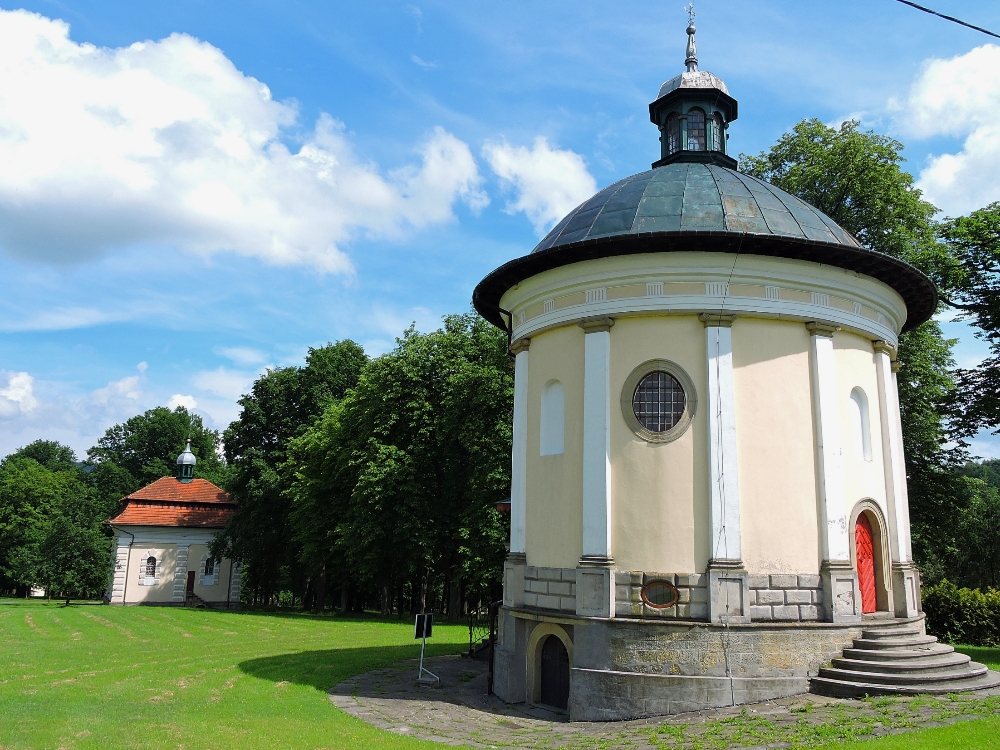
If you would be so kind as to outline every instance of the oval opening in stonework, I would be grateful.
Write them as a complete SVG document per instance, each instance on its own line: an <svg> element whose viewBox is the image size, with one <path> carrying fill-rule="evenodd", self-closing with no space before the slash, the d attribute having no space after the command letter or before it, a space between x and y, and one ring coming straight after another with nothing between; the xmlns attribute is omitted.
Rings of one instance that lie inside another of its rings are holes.
<svg viewBox="0 0 1000 750"><path fill-rule="evenodd" d="M644 603L652 608L664 609L675 605L679 598L679 590L671 583L666 581L659 580L650 582L643 587L641 591L641 596Z"/></svg>

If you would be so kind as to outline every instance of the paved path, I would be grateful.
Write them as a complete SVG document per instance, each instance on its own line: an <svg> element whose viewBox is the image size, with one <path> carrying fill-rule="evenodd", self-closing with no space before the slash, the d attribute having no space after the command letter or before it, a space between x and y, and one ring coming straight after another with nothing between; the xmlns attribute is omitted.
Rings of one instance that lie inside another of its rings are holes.
<svg viewBox="0 0 1000 750"><path fill-rule="evenodd" d="M696 747L765 748L801 746L841 739L850 740L945 724L967 718L1000 715L1000 690L974 696L951 696L940 698L883 698L860 701L805 695L742 707L718 709L660 718L618 722L569 722L566 714L520 705L509 705L486 693L486 664L454 656L425 660L427 668L441 677L441 687L433 688L416 685L416 660L359 675L330 690L330 699L338 708L384 730L458 746L546 748L628 748L632 750Z"/></svg>

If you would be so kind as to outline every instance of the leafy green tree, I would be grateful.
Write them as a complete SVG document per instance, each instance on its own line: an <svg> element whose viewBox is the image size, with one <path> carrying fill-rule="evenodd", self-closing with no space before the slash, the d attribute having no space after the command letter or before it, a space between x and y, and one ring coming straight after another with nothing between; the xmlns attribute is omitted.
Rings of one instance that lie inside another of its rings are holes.
<svg viewBox="0 0 1000 750"><path fill-rule="evenodd" d="M450 615L461 616L463 600L486 601L499 590L507 526L495 504L509 495L510 424L512 409L512 371L504 335L473 314L445 317L443 329L425 335L409 329L390 353L372 361L341 403L333 404L316 424L290 445L286 472L291 473L292 520L296 537L302 544L302 563L335 566L361 586L378 592L383 614L391 611L393 600L407 583L416 599L425 599L430 589L446 591Z"/></svg>
<svg viewBox="0 0 1000 750"><path fill-rule="evenodd" d="M942 289L949 290L962 280L964 271L948 244L937 241L934 206L923 200L910 175L901 169L903 145L891 138L859 130L857 121L844 123L838 130L815 120L804 120L779 139L775 146L756 157L741 155L741 169L813 204L853 234L870 249L906 260L928 274ZM960 517L974 499L970 488L957 471L967 458L961 438L968 432L959 421L953 406L961 391L956 381L951 351L955 341L944 339L939 325L933 319L900 336L898 382L910 503L914 553L926 577L935 581L955 559L957 526L940 521Z"/></svg>
<svg viewBox="0 0 1000 750"><path fill-rule="evenodd" d="M15 451L9 458L16 458L21 457L30 458L51 471L70 471L78 468L79 464L75 452L69 447L54 441L39 439Z"/></svg>
<svg viewBox="0 0 1000 750"><path fill-rule="evenodd" d="M305 432L330 404L341 398L355 383L368 358L361 347L351 340L346 340L308 351L304 367L292 367L270 370L254 382L250 393L239 400L243 411L224 433L226 458L233 472L228 488L238 503L237 513L215 546L216 554L232 556L245 562L245 589L264 602L282 589L304 594L309 574L298 563L299 545L289 527L288 480L277 470L287 459L286 452L289 441Z"/></svg>
<svg viewBox="0 0 1000 750"><path fill-rule="evenodd" d="M112 556L110 531L102 525L107 511L96 492L76 466L54 471L23 455L13 454L0 463L0 576L23 587L40 584L53 593L62 593L67 599L72 595L94 596L102 594L110 576Z"/></svg>
<svg viewBox="0 0 1000 750"><path fill-rule="evenodd" d="M201 416L189 413L182 405L173 410L163 407L156 407L108 429L93 448L87 451L92 480L104 500L115 501L162 477L174 475L176 468L176 458L184 449L186 441L190 437L192 451L197 458L196 475L223 486L226 482L226 468L219 455L220 440L218 432L204 427Z"/></svg>

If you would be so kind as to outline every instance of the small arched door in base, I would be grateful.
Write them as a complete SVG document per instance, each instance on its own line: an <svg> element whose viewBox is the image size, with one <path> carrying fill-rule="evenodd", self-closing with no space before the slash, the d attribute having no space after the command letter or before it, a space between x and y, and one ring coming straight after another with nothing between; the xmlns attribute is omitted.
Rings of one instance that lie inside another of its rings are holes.
<svg viewBox="0 0 1000 750"><path fill-rule="evenodd" d="M570 670L567 649L559 638L554 635L549 635L542 644L541 663L541 688L540 703L565 710L568 706L569 688L569 676Z"/></svg>
<svg viewBox="0 0 1000 750"><path fill-rule="evenodd" d="M857 570L862 602L862 612L866 614L875 612L877 608L875 561L874 554L873 533L871 525L865 513L861 513L858 517L855 530Z"/></svg>

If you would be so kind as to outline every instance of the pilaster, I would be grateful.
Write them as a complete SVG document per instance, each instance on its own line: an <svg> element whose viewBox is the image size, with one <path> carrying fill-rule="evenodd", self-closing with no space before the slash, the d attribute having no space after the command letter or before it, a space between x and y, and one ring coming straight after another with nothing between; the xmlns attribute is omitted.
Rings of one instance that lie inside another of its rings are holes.
<svg viewBox="0 0 1000 750"><path fill-rule="evenodd" d="M709 589L709 617L711 622L733 624L748 623L752 620L749 613L749 576L741 560L735 559L712 558L709 562L707 570Z"/></svg>
<svg viewBox="0 0 1000 750"><path fill-rule="evenodd" d="M526 557L524 553L516 553L512 552L507 555L504 565L503 592L503 605L510 607L519 607L524 606L524 600Z"/></svg>
<svg viewBox="0 0 1000 750"><path fill-rule="evenodd" d="M842 447L840 403L833 345L833 335L839 327L814 322L805 324L811 335L810 356L811 380L817 474L817 490L820 513L820 526L824 599L827 617L834 622L856 622L861 620L860 595L857 575L851 562Z"/></svg>
<svg viewBox="0 0 1000 750"><path fill-rule="evenodd" d="M515 355L514 401L512 435L511 509L510 552L524 554L525 550L526 508L527 485L526 478L527 444L528 381L529 369L529 339L521 339L512 345L511 350Z"/></svg>
<svg viewBox="0 0 1000 750"><path fill-rule="evenodd" d="M189 545L185 544L180 544L177 548L177 552L175 562L174 585L172 599L172 603L184 603L186 599L186 583L188 567Z"/></svg>

